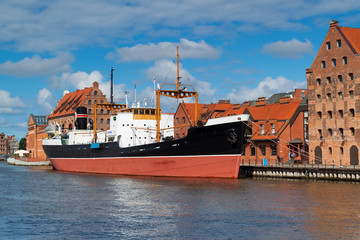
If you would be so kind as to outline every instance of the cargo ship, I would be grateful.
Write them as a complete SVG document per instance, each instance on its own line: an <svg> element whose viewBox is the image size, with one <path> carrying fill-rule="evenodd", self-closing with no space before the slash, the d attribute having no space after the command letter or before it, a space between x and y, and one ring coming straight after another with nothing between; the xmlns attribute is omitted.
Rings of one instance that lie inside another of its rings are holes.
<svg viewBox="0 0 360 240"><path fill-rule="evenodd" d="M56 134L56 132L61 132L60 126L55 127L48 131L51 137L43 140L43 147L48 159L56 170L73 172L130 175L176 177L203 177L226 178L238 178L246 125L249 118L247 114L228 116L220 118L209 119L204 123L196 119L197 113L197 91L188 91L180 86L179 65L179 54L177 49L177 72L176 89L172 90L156 89L156 108L149 108L136 106L130 108L125 104L94 104L95 109L94 128L90 130L86 127L87 122L86 109L77 108L76 129L69 131L66 135ZM181 98L195 97L195 119L186 136L178 139L174 139L174 123L173 114L163 113L160 108L160 96L182 99ZM118 111L110 120L110 129L106 131L97 131L96 126L96 108L101 108Z"/></svg>

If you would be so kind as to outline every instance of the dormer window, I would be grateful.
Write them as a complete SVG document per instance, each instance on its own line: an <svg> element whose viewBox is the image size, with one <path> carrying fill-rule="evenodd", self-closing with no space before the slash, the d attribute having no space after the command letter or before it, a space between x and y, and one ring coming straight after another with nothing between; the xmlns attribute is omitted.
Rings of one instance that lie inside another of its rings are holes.
<svg viewBox="0 0 360 240"><path fill-rule="evenodd" d="M340 48L341 46L341 40L339 40L341 39L337 40L337 47Z"/></svg>
<svg viewBox="0 0 360 240"><path fill-rule="evenodd" d="M332 43L328 42L326 44L326 49L329 50L331 49L331 44Z"/></svg>

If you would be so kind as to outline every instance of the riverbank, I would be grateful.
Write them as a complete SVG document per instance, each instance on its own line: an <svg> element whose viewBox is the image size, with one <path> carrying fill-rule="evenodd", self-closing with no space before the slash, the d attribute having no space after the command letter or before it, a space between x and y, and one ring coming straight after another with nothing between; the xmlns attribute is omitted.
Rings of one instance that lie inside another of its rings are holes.
<svg viewBox="0 0 360 240"><path fill-rule="evenodd" d="M360 166L340 166L330 165L310 164L292 165L286 164L281 165L240 165L239 177L264 177L285 178L308 179L340 180L343 181L360 181Z"/></svg>

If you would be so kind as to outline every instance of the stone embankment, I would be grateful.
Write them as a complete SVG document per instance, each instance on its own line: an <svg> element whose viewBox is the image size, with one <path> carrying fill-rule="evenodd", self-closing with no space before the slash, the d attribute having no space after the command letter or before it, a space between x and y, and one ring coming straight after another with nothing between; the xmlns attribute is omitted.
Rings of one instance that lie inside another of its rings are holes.
<svg viewBox="0 0 360 240"><path fill-rule="evenodd" d="M316 164L314 165L307 164L299 165L292 165L287 164L283 165L271 165L267 166L259 165L241 165L240 168L239 177L262 177L285 178L311 179L337 180L356 181L360 181L360 166L333 166Z"/></svg>

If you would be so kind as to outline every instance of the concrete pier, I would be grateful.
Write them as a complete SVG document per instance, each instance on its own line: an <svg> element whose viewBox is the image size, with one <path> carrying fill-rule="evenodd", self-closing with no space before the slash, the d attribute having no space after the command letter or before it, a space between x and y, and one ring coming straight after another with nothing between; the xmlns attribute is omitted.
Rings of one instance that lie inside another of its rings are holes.
<svg viewBox="0 0 360 240"><path fill-rule="evenodd" d="M355 181L360 181L360 166L344 166L314 165L307 164L297 165L270 165L266 166L260 165L252 165L244 164L240 166L239 177L262 177L285 178L310 179L336 180Z"/></svg>

